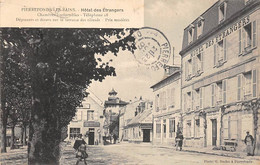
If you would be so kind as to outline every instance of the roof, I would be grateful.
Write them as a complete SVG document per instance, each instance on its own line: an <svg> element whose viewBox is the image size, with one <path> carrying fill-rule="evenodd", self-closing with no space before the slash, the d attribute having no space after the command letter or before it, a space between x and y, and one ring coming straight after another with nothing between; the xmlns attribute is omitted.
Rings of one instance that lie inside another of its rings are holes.
<svg viewBox="0 0 260 165"><path fill-rule="evenodd" d="M128 103L124 101L120 100L119 101L118 103L116 99L114 100L105 101L105 105L127 105Z"/></svg>
<svg viewBox="0 0 260 165"><path fill-rule="evenodd" d="M116 96L117 93L114 89L113 87L112 89L109 93L109 95L111 95L115 94Z"/></svg>
<svg viewBox="0 0 260 165"><path fill-rule="evenodd" d="M140 113L136 116L129 122L127 126L128 126L144 123L152 123L152 119L148 119L148 121L145 121L145 119L149 118L149 117L152 113L152 111L150 110L146 110L144 111L141 113Z"/></svg>
<svg viewBox="0 0 260 165"><path fill-rule="evenodd" d="M182 71L178 70L174 72L170 75L164 78L160 81L150 87L151 88L153 88L160 84L164 82L170 78L173 77L179 73L179 77L181 72Z"/></svg>
<svg viewBox="0 0 260 165"><path fill-rule="evenodd" d="M234 21L236 16L241 16L245 10L252 10L254 6L259 5L259 0L251 0L249 4L245 5L245 0L220 0L214 4L208 9L203 13L200 15L184 29L183 40L182 47L182 51L179 53L182 55L191 48L195 46L199 43L200 43L213 33L217 31L223 27L223 25L225 25L233 21ZM227 5L226 12L226 17L224 21L223 22L219 24L218 16L218 12L220 4L222 4L224 1ZM197 36L197 25L198 21L200 18L204 18L203 32L199 38ZM193 40L191 44L188 44L188 32L190 25L194 25L194 31Z"/></svg>

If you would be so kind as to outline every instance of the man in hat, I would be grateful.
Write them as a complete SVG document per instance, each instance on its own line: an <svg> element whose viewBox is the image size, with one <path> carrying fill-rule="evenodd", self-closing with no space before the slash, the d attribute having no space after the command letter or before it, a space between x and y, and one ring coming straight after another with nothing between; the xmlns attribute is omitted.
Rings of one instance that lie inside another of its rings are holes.
<svg viewBox="0 0 260 165"><path fill-rule="evenodd" d="M247 134L244 141L247 147L246 146L247 156L253 156L254 155L253 152L253 147L254 137L253 139L252 135L249 134L249 131L246 132Z"/></svg>

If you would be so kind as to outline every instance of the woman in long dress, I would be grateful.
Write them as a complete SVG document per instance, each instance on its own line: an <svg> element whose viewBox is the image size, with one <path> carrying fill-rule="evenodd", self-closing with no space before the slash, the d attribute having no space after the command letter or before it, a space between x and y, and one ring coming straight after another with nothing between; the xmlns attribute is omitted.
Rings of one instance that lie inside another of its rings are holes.
<svg viewBox="0 0 260 165"><path fill-rule="evenodd" d="M247 156L253 156L254 155L253 152L253 144L254 140L252 136L252 135L249 134L249 131L246 132L247 134L244 141L247 147L246 146Z"/></svg>

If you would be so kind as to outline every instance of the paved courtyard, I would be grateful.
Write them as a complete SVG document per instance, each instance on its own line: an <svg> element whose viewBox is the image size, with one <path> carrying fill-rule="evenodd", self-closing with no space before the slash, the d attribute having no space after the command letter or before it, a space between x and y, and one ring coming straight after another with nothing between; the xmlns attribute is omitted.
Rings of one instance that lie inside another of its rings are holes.
<svg viewBox="0 0 260 165"><path fill-rule="evenodd" d="M88 165L119 165L124 164L128 165L132 164L149 165L170 165L181 164L185 165L194 164L220 164L218 165L227 164L260 164L255 160L243 159L235 158L220 156L216 156L207 154L203 154L181 151L177 151L167 148L162 148L154 147L149 144L133 144L125 143L121 144L102 146L88 146L88 151L89 157L87 160ZM2 163L0 164L5 165L13 164L22 165L27 164L26 153L17 153L1 159ZM60 161L61 165L74 165L76 162L75 153L71 146L64 147L62 156ZM83 165L85 163L81 162L79 163Z"/></svg>

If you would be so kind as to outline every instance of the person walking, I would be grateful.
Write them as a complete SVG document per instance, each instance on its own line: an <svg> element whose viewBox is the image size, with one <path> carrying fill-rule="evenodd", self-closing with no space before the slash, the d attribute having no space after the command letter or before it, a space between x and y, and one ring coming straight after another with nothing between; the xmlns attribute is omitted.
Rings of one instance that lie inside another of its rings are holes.
<svg viewBox="0 0 260 165"><path fill-rule="evenodd" d="M176 149L177 151L179 146L180 148L180 152L182 149L183 142L184 136L183 138L182 132L179 132L176 137Z"/></svg>
<svg viewBox="0 0 260 165"><path fill-rule="evenodd" d="M253 144L254 140L253 136L249 134L249 131L247 131L246 134L247 134L244 141L246 145L247 156L253 156L254 155L253 150Z"/></svg>
<svg viewBox="0 0 260 165"><path fill-rule="evenodd" d="M82 137L82 134L79 134L78 137L75 142L73 148L75 149L76 153L76 158L78 158L77 163L76 161L76 165L78 165L81 160L83 159L85 164L86 165L87 165L86 160L86 159L88 156L88 154L86 152L86 143Z"/></svg>

